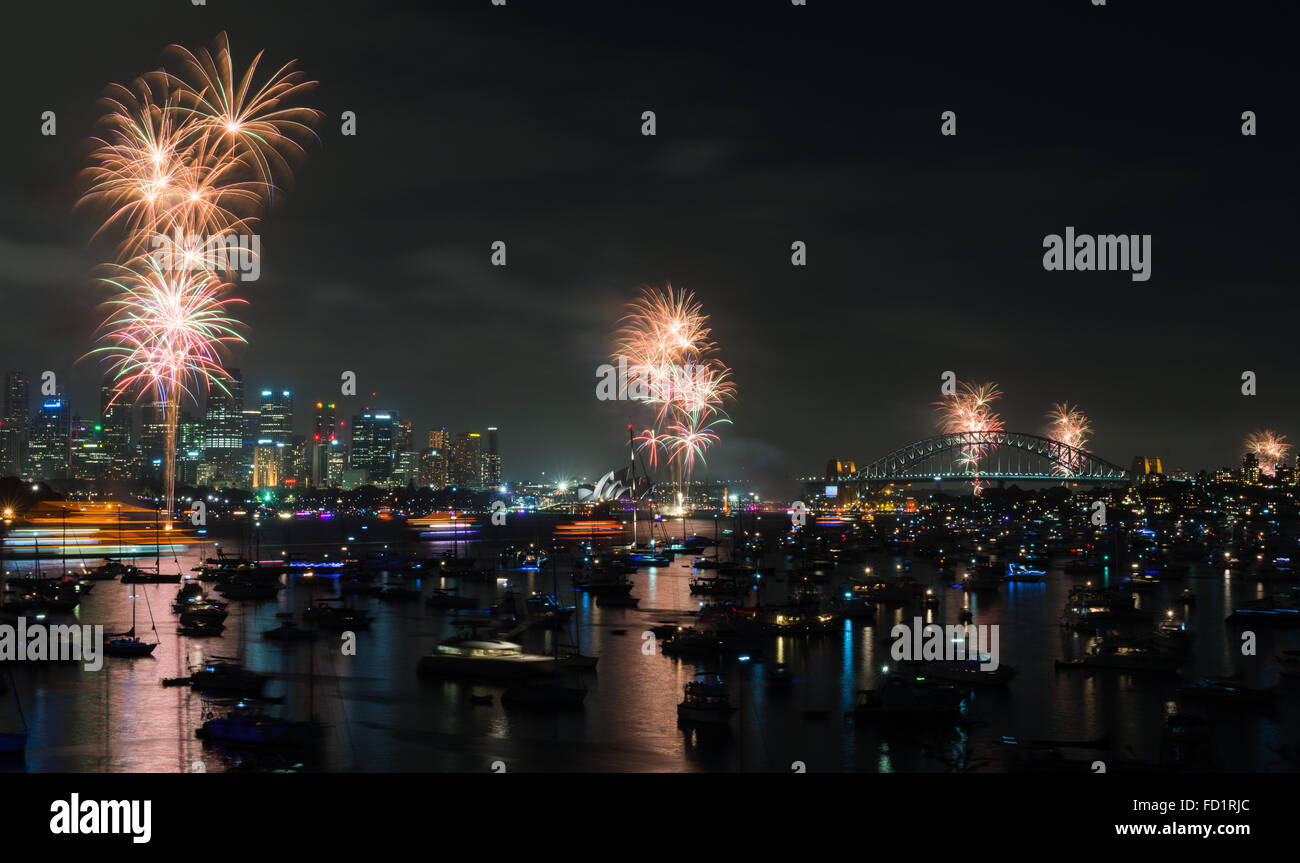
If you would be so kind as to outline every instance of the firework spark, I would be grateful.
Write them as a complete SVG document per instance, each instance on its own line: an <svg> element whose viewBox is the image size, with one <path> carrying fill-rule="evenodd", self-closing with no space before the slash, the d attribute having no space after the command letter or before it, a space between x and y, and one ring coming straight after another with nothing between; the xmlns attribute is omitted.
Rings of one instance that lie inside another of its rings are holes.
<svg viewBox="0 0 1300 863"><path fill-rule="evenodd" d="M991 382L977 385L961 381L955 393L935 403L939 410L938 424L941 431L947 434L974 433L992 434L1004 430L1004 424L992 405L1002 396L996 384ZM979 491L978 471L979 463L994 447L993 443L977 440L959 447L958 463L975 476L975 491Z"/></svg>
<svg viewBox="0 0 1300 863"><path fill-rule="evenodd" d="M1080 472L1087 457L1084 453L1091 430L1088 418L1077 406L1071 407L1068 402L1053 405L1047 416L1049 423L1047 435L1050 439L1071 448L1063 453L1053 469L1057 474L1063 476L1074 476Z"/></svg>
<svg viewBox="0 0 1300 863"><path fill-rule="evenodd" d="M110 315L101 328L101 345L90 352L107 361L114 388L112 400L151 398L165 407L165 483L169 517L174 511L174 458L177 414L182 394L193 400L213 386L223 389L222 349L242 339L237 321L229 315L231 262L212 241L233 233L248 233L272 200L277 186L290 180L290 164L322 115L317 111L291 105L315 85L288 64L255 86L260 53L238 77L225 33L195 54L175 44L168 49L173 68L144 74L129 86L113 85L102 101L101 134L91 139L90 164L82 176L86 191L81 201L105 212L95 236L120 230L117 261L100 281L113 290Z"/></svg>
<svg viewBox="0 0 1300 863"><path fill-rule="evenodd" d="M644 430L634 441L653 469L661 454L667 457L680 493L686 494L697 462L704 463L707 450L720 439L713 428L729 421L723 408L735 398L736 392L730 369L712 355L716 346L710 339L709 320L692 294L666 286L663 290L645 288L622 319L616 335L615 361L626 367L628 381L624 396L656 408L652 426Z"/></svg>
<svg viewBox="0 0 1300 863"><path fill-rule="evenodd" d="M1261 473L1270 477L1274 477L1278 467L1285 463L1293 446L1286 442L1286 436L1277 434L1271 430L1264 429L1253 433L1247 437L1245 444L1245 450L1247 454L1252 454L1257 457Z"/></svg>

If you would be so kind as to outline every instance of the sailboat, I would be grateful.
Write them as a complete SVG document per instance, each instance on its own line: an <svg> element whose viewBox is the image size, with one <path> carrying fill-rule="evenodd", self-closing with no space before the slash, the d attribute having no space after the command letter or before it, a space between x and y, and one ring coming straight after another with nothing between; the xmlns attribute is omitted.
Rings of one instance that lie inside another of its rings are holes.
<svg viewBox="0 0 1300 863"><path fill-rule="evenodd" d="M152 573L133 568L121 577L121 582L125 584L154 583L172 583L177 584L181 582L182 576L179 571L173 575L166 575L161 573L160 562L160 550L161 546L159 532L158 513L155 509L155 567Z"/></svg>
<svg viewBox="0 0 1300 863"><path fill-rule="evenodd" d="M521 707L545 709L580 708L587 693L586 688L565 686L559 680L560 663L559 644L559 631L560 615L552 615L553 628L552 637L555 681L536 682L509 687L503 693L501 699L502 705L506 707ZM553 562L553 588L558 595L558 576Z"/></svg>
<svg viewBox="0 0 1300 863"><path fill-rule="evenodd" d="M158 645L156 626L153 622L151 607L149 607L151 626L155 634L155 639L153 643L144 642L135 635L136 619L136 596L133 592L130 597L132 614L131 628L127 632L114 634L105 640L104 647L105 654L109 656L126 657L150 656Z"/></svg>
<svg viewBox="0 0 1300 863"><path fill-rule="evenodd" d="M314 654L309 654L309 720L290 720L270 715L263 706L242 699L228 714L207 718L195 732L199 739L236 748L261 749L314 749L324 743L327 727L316 718L314 702Z"/></svg>

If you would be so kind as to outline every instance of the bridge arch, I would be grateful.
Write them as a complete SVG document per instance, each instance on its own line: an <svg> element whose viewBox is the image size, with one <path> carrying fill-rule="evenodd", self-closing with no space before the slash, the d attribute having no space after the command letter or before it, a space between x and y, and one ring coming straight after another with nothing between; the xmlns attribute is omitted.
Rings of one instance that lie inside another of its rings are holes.
<svg viewBox="0 0 1300 863"><path fill-rule="evenodd" d="M1037 434L1007 431L945 433L909 443L859 469L856 473L839 478L845 481L872 481L985 478L990 479L1126 481L1131 477L1127 470L1092 453Z"/></svg>

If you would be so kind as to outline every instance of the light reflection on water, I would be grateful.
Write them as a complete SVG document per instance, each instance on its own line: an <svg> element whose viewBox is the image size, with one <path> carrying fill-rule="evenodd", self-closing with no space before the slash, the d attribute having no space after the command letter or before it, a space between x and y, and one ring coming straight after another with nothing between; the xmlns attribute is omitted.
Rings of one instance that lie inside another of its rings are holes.
<svg viewBox="0 0 1300 863"><path fill-rule="evenodd" d="M1045 584L1015 584L969 598L925 561L915 559L910 574L941 596L934 622L954 624L968 600L976 624L1000 624L1001 661L1020 672L1007 690L981 689L972 697L969 734L881 734L844 717L890 657L881 633L922 613L882 607L874 629L848 623L823 638L775 638L749 662L682 660L642 653L642 631L664 620L687 624L700 599L689 594L689 555L665 567L642 569L633 577L639 608L605 607L569 588L566 565L558 573L561 600L577 606L575 628L583 652L600 656L597 673L581 675L589 691L582 711L543 714L503 711L499 685L423 680L414 673L418 660L438 640L456 633L449 614L427 612L422 603L388 604L372 597L357 600L375 617L370 630L357 633L358 655L345 658L333 637L287 646L261 639L261 633L278 625L277 612L299 611L312 600L312 591L295 581L273 603L234 603L221 638L178 637L171 607L176 585L140 585L139 633L148 630L145 596L161 641L151 659L107 659L100 674L74 666L16 667L15 677L31 729L26 768L35 771L221 771L235 767L235 760L194 738L210 702L186 688L163 688L161 678L184 676L207 655L241 656L249 667L275 675L267 694L285 700L271 709L296 719L313 713L330 725L330 741L316 767L327 770L487 772L498 759L513 771L787 771L798 760L810 771L937 771L972 763L994 770L1006 765L997 742L1003 734L1026 738L1085 739L1115 733L1118 750L1139 758L1155 759L1166 705L1176 699L1177 679L1056 670L1055 660L1080 653L1085 638L1062 630L1058 616L1074 578L1054 569ZM1222 624L1231 600L1262 595L1261 587L1194 570L1188 582L1161 585L1141 600L1161 611L1188 585L1201 597L1188 620L1197 635L1184 677L1242 672L1248 685L1275 683L1271 656L1277 648L1297 646L1294 633L1259 631L1258 661L1238 661L1238 636ZM1287 696L1272 716L1209 709L1224 761L1231 770L1281 769L1272 748L1296 744L1297 697ZM725 729L679 727L676 711L684 686L699 671L719 672L729 683L738 711ZM99 581L73 618L118 632L130 626L129 586ZM507 572L515 590L551 592L552 571ZM796 680L786 691L767 688L763 672L768 662L787 664ZM465 582L460 588L487 607L501 593L499 583ZM0 697L0 729L16 723L11 695ZM548 651L550 632L528 632L525 647ZM186 572L208 551L195 547L178 560ZM883 556L870 562L876 572L891 573L897 560ZM712 519L687 524L690 530L712 536ZM774 599L789 588L782 580L764 589ZM491 705L472 705L470 694L495 696ZM423 544L423 554L451 546ZM806 717L807 710L825 711L825 718Z"/></svg>

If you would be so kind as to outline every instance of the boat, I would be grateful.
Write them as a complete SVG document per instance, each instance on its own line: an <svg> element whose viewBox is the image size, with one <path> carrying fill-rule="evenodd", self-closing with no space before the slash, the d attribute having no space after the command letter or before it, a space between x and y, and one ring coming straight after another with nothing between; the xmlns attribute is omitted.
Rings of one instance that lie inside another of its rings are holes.
<svg viewBox="0 0 1300 863"><path fill-rule="evenodd" d="M442 589L434 589L425 600L426 607L434 609L472 609L477 607L478 603L473 598L461 595Z"/></svg>
<svg viewBox="0 0 1300 863"><path fill-rule="evenodd" d="M1186 622L1175 616L1172 609L1166 612L1166 616L1161 620L1156 629L1156 635L1163 645L1183 649L1189 647L1193 637L1192 633L1188 628Z"/></svg>
<svg viewBox="0 0 1300 863"><path fill-rule="evenodd" d="M370 625L370 616L363 611L356 609L340 606L322 604L317 606L309 606L302 611L304 620L315 623L318 628L334 631L368 630Z"/></svg>
<svg viewBox="0 0 1300 863"><path fill-rule="evenodd" d="M162 573L160 556L161 550L160 525L158 519L158 510L155 510L155 563L153 571L142 570L136 567L129 567L130 571L123 574L120 579L123 584L179 584L182 580L182 575L179 571L174 574Z"/></svg>
<svg viewBox="0 0 1300 863"><path fill-rule="evenodd" d="M1095 588L1089 585L1072 588L1062 613L1062 621L1066 626L1077 629L1094 629L1120 622L1150 620L1153 614L1150 610L1136 607L1136 596L1133 591L1113 588Z"/></svg>
<svg viewBox="0 0 1300 863"><path fill-rule="evenodd" d="M222 625L228 615L227 606L221 602L207 599L193 603L180 612L179 620L182 626L191 626L197 624Z"/></svg>
<svg viewBox="0 0 1300 863"><path fill-rule="evenodd" d="M275 599L283 586L273 581L267 581L262 578L255 576L250 577L241 575L219 583L215 589L225 599L235 601L262 601Z"/></svg>
<svg viewBox="0 0 1300 863"><path fill-rule="evenodd" d="M1178 693L1181 697L1198 700L1220 702L1246 706L1266 708L1275 706L1277 699L1276 689L1272 687L1266 688L1257 688L1246 686L1231 678L1201 678L1179 688Z"/></svg>
<svg viewBox="0 0 1300 863"><path fill-rule="evenodd" d="M994 563L984 560L976 565L973 570L969 570L962 581L962 587L969 591L980 591L995 590L999 588L1005 579L1004 575L1008 570L1008 566Z"/></svg>
<svg viewBox="0 0 1300 863"><path fill-rule="evenodd" d="M1046 574L1046 569L1032 568L1024 563L1011 562L1008 566L1007 574L1002 577L1003 581L1014 583L1036 583L1044 581Z"/></svg>
<svg viewBox="0 0 1300 863"><path fill-rule="evenodd" d="M88 571L84 577L93 580L114 580L126 574L135 568L108 557L104 563Z"/></svg>
<svg viewBox="0 0 1300 863"><path fill-rule="evenodd" d="M690 581L689 590L692 595L728 596L735 596L740 594L743 588L739 580L719 575L711 577L696 577Z"/></svg>
<svg viewBox="0 0 1300 863"><path fill-rule="evenodd" d="M245 668L239 661L226 658L214 658L191 674L191 685L196 689L202 691L235 693L259 697L269 679L267 675Z"/></svg>
<svg viewBox="0 0 1300 863"><path fill-rule="evenodd" d="M1226 621L1229 625L1251 625L1289 627L1300 626L1300 606L1288 598L1278 597L1266 597L1262 599L1249 601L1237 607L1227 616Z"/></svg>
<svg viewBox="0 0 1300 863"><path fill-rule="evenodd" d="M186 581L178 590L173 603L173 611L180 612L192 603L206 598L206 594L201 584L195 581Z"/></svg>
<svg viewBox="0 0 1300 863"><path fill-rule="evenodd" d="M182 579L182 573L168 574L155 571L153 572L132 567L130 571L122 575L120 583L127 584L179 584Z"/></svg>
<svg viewBox="0 0 1300 863"><path fill-rule="evenodd" d="M1133 638L1121 637L1113 633L1104 633L1093 639L1084 657L1073 661L1056 661L1056 667L1099 668L1132 671L1172 672L1187 662L1189 657L1184 650L1174 651L1162 647L1155 638Z"/></svg>
<svg viewBox="0 0 1300 863"><path fill-rule="evenodd" d="M265 640L278 641L303 641L314 640L318 630L303 628L291 620L284 620L279 627L263 631L262 635Z"/></svg>
<svg viewBox="0 0 1300 863"><path fill-rule="evenodd" d="M892 671L884 673L877 689L860 690L860 700L852 713L854 720L876 723L930 723L955 724L961 721L967 693L951 685L931 682L922 675Z"/></svg>
<svg viewBox="0 0 1300 863"><path fill-rule="evenodd" d="M493 614L502 619L512 621L522 620L527 621L551 621L566 622L575 612L575 606L562 606L553 594L531 593L521 605L518 593L509 590L499 602L492 607Z"/></svg>
<svg viewBox="0 0 1300 863"><path fill-rule="evenodd" d="M618 595L628 595L634 585L621 568L603 565L586 567L573 573L571 579L574 588L599 596Z"/></svg>
<svg viewBox="0 0 1300 863"><path fill-rule="evenodd" d="M392 602L412 602L417 601L420 597L420 589L398 585L386 585L379 590L376 595L379 599Z"/></svg>
<svg viewBox="0 0 1300 863"><path fill-rule="evenodd" d="M986 656L981 659L951 660L935 660L922 663L914 669L909 666L908 670L929 680L969 685L1005 685L1016 676L1017 672L1012 666L1000 664L994 669L983 668L990 658Z"/></svg>
<svg viewBox="0 0 1300 863"><path fill-rule="evenodd" d="M314 720L300 720L296 721L273 717L260 708L238 708L227 715L207 719L196 731L196 737L207 742L238 747L263 748L307 748L319 746L323 742L326 729L322 724Z"/></svg>
<svg viewBox="0 0 1300 863"><path fill-rule="evenodd" d="M103 648L105 655L110 656L128 658L150 656L158 645L156 626L153 622L151 607L149 609L151 625L155 635L155 641L151 643L143 641L135 635L136 621L136 594L133 589L130 596L132 616L131 627L127 632L115 634L104 639ZM146 602L148 605L148 598L146 593Z"/></svg>
<svg viewBox="0 0 1300 863"><path fill-rule="evenodd" d="M525 653L520 645L510 642L478 638L472 635L449 638L437 644L432 652L421 659L417 669L420 675L432 677L515 678L553 674L557 671L551 656Z"/></svg>
<svg viewBox="0 0 1300 863"><path fill-rule="evenodd" d="M738 710L730 703L728 686L716 675L711 679L701 679L689 682L685 685L683 701L677 706L679 720L697 723L723 725L728 724L732 715Z"/></svg>
<svg viewBox="0 0 1300 863"><path fill-rule="evenodd" d="M676 633L660 642L661 653L666 656L691 656L710 655L718 653L724 646L722 641L715 633L698 630L692 627L678 629Z"/></svg>

